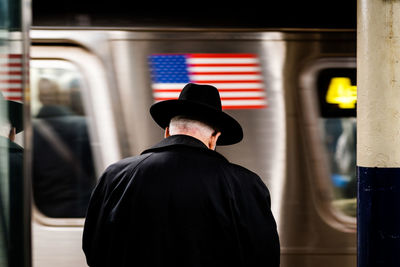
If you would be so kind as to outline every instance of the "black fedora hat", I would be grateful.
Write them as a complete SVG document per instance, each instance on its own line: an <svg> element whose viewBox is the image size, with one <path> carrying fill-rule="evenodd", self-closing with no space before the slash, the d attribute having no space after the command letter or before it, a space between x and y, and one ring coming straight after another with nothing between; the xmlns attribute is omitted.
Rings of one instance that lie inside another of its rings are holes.
<svg viewBox="0 0 400 267"><path fill-rule="evenodd" d="M214 86L189 83L182 90L177 100L167 100L153 104L150 109L150 114L158 125L164 129L168 126L171 119L176 116L186 116L206 123L216 128L221 134L217 142L218 145L229 145L237 143L241 141L243 137L243 132L239 123L233 118L224 112L222 111L221 100L218 90Z"/></svg>
<svg viewBox="0 0 400 267"><path fill-rule="evenodd" d="M16 133L22 132L23 128L23 106L21 103L13 101L7 100L6 100L1 92L0 93L0 123L2 123L6 119L9 121L12 126L16 128ZM7 116L4 115L7 114Z"/></svg>

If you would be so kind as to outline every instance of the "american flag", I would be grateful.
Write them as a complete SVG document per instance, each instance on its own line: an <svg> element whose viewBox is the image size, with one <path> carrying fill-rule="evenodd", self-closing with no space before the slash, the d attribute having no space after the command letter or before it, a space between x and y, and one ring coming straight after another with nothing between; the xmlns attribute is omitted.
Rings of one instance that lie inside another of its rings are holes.
<svg viewBox="0 0 400 267"><path fill-rule="evenodd" d="M208 84L215 86L219 91L221 98L223 109L255 109L267 107L267 99L258 58L255 54L226 53L204 54L197 53L195 54L154 54L149 56L150 72L151 70L153 95L156 102L164 100L177 99L181 90L187 83Z"/></svg>
<svg viewBox="0 0 400 267"><path fill-rule="evenodd" d="M22 54L0 54L0 90L3 95L5 99L15 101L22 102L22 95L23 91L22 80Z"/></svg>

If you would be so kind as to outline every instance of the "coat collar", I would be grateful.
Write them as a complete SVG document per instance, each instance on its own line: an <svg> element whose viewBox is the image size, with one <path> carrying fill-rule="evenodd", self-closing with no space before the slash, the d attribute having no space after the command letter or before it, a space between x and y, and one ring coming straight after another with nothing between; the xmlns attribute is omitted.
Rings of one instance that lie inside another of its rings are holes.
<svg viewBox="0 0 400 267"><path fill-rule="evenodd" d="M184 146L196 148L202 151L213 155L222 158L226 160L224 156L223 156L217 152L209 149L204 143L197 139L193 137L186 135L174 135L164 139L160 142L154 146L149 149L146 150L141 153L142 154L159 151L161 150L165 150L169 148L180 146Z"/></svg>

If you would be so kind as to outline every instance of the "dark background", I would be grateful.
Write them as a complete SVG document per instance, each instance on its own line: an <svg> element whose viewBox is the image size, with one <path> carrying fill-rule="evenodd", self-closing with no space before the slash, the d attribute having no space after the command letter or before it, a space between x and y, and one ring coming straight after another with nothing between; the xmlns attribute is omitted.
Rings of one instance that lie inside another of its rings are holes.
<svg viewBox="0 0 400 267"><path fill-rule="evenodd" d="M180 2L172 1L160 1L111 0L107 1L103 0L32 0L32 26L96 26L103 27L124 26L128 27L133 26L144 27L148 26L167 27L203 27L216 28L221 27L244 28L323 28L356 29L356 0L316 1L297 1L293 3L286 1L233 1L226 2L205 0Z"/></svg>

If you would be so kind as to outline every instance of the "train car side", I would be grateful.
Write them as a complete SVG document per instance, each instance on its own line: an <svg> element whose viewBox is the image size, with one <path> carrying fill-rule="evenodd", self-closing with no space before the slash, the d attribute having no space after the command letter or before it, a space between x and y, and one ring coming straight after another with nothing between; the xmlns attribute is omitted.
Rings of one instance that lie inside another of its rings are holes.
<svg viewBox="0 0 400 267"><path fill-rule="evenodd" d="M50 80L57 84L62 101L56 103L72 109L76 106L72 96L79 95L81 114L87 126L95 175L99 176L106 166L121 158L137 154L162 138L162 133L151 119L147 109L155 101L177 97L177 85L190 81L215 84L220 91L225 111L235 117L244 127L244 139L240 144L216 149L232 162L240 164L258 173L271 192L272 209L278 223L281 245L281 267L356 266L356 224L354 215L354 196L349 193L353 180L351 170L336 172L337 166L348 165L347 157L335 155L345 150L351 156L356 144L349 143L355 119L352 108L342 109L339 104L326 104L325 95L334 78L340 77L354 82L348 74L355 70L355 31L283 30L244 30L222 29L218 30L196 29L52 29L38 28L31 31L32 46L31 55L32 121L37 121L40 108L44 106L39 81ZM37 177L33 179L33 254L34 266L87 266L80 246L84 217L65 214L52 215L35 200L42 192L34 190ZM185 75L177 77L155 77L159 62L182 61ZM228 67L217 76L202 67L212 64L223 65L230 60L245 69L241 70Z"/></svg>

